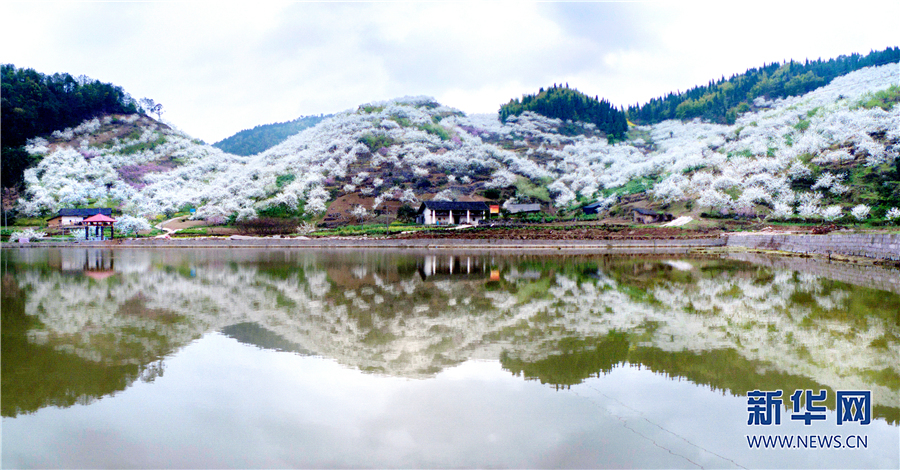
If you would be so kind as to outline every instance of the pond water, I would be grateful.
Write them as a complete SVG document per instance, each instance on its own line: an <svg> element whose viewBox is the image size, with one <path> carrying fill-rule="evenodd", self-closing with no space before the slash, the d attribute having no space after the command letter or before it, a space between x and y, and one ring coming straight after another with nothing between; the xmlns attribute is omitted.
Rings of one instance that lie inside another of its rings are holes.
<svg viewBox="0 0 900 470"><path fill-rule="evenodd" d="M797 270L763 258L559 256L397 251L32 249L2 250L2 468L137 468L438 467L841 468L899 468L900 460L900 294L866 287L822 273L841 272L840 266L809 264ZM773 405L755 405L748 393L781 391ZM898 272L869 267L867 273L889 279ZM792 394L812 395L793 404Z"/></svg>

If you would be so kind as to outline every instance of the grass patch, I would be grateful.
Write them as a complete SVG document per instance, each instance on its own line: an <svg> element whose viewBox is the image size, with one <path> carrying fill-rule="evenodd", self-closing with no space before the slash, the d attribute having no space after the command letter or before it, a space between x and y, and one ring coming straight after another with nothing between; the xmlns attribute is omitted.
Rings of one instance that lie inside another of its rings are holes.
<svg viewBox="0 0 900 470"><path fill-rule="evenodd" d="M443 141L449 140L450 138L448 131L441 126L436 124L430 124L426 123L418 126L419 129L425 131L429 133L437 136Z"/></svg>
<svg viewBox="0 0 900 470"><path fill-rule="evenodd" d="M382 106L373 106L369 105L371 106L360 106L359 109L360 112L369 114L381 112L386 107Z"/></svg>
<svg viewBox="0 0 900 470"><path fill-rule="evenodd" d="M389 147L395 143L393 139L385 135L380 135L366 134L357 141L367 146L370 152L375 153L380 149Z"/></svg>
<svg viewBox="0 0 900 470"><path fill-rule="evenodd" d="M147 142L141 142L127 146L122 149L120 153L125 155L129 155L147 150L152 150L166 142L166 136L161 135L154 140Z"/></svg>
<svg viewBox="0 0 900 470"><path fill-rule="evenodd" d="M258 209L257 212L260 217L275 218L280 218L284 219L289 218L301 218L304 213L304 204L299 202L296 209L291 208L290 206L284 203L280 204L271 206L262 209Z"/></svg>
<svg viewBox="0 0 900 470"><path fill-rule="evenodd" d="M389 119L395 122L404 128L409 127L412 125L409 119L407 118L402 117L398 116L391 116Z"/></svg>
<svg viewBox="0 0 900 470"><path fill-rule="evenodd" d="M21 227L47 227L47 221L42 218L27 218L21 217L15 219L12 226Z"/></svg>
<svg viewBox="0 0 900 470"><path fill-rule="evenodd" d="M624 185L613 188L604 188L601 192L604 198L614 194L619 195L627 195L645 192L653 188L654 185L659 181L660 177L659 175L653 175L633 179Z"/></svg>
<svg viewBox="0 0 900 470"><path fill-rule="evenodd" d="M317 230L310 235L313 236L325 237L334 236L364 236L368 235L375 236L383 236L387 234L397 234L409 231L417 231L430 230L430 228L419 225L403 224L392 224L387 227L383 224L349 225L326 229Z"/></svg>
<svg viewBox="0 0 900 470"><path fill-rule="evenodd" d="M519 177L515 184L518 196L535 199L545 202L551 202L552 200L546 185L536 185L528 179L523 177Z"/></svg>
<svg viewBox="0 0 900 470"><path fill-rule="evenodd" d="M280 189L294 181L297 177L293 174L284 174L276 176L276 187Z"/></svg>
<svg viewBox="0 0 900 470"><path fill-rule="evenodd" d="M175 234L177 236L184 235L209 236L209 227L201 226L196 227L191 227L178 230Z"/></svg>
<svg viewBox="0 0 900 470"><path fill-rule="evenodd" d="M872 93L865 94L861 100L857 103L856 108L861 107L867 109L878 107L886 111L891 109L896 103L900 102L900 86L896 85L891 85L889 88Z"/></svg>

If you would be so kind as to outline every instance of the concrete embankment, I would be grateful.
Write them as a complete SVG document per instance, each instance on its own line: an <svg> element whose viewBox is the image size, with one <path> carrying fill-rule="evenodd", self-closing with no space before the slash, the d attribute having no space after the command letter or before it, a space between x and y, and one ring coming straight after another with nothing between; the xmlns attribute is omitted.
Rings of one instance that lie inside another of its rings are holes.
<svg viewBox="0 0 900 470"><path fill-rule="evenodd" d="M729 258L766 266L780 270L788 270L807 273L846 283L900 294L900 270L893 268L880 266L851 264L840 262L832 262L822 259L776 256L769 256L762 254L744 252L728 254Z"/></svg>
<svg viewBox="0 0 900 470"><path fill-rule="evenodd" d="M422 239L347 237L325 238L266 238L246 237L212 238L128 239L103 242L43 242L26 244L11 243L5 246L129 248L303 248L330 249L363 248L404 248L446 250L470 250L549 252L562 251L573 252L623 254L657 253L674 254L713 250L726 251L755 250L796 253L826 257L862 257L878 260L900 261L900 234L830 234L824 235L745 233L728 233L718 237L700 238L586 240L508 239L458 239L454 238Z"/></svg>
<svg viewBox="0 0 900 470"><path fill-rule="evenodd" d="M862 257L884 260L900 261L900 234L846 234L836 233L821 235L746 233L729 233L727 237L726 246L753 249L801 253L828 256L836 255Z"/></svg>
<svg viewBox="0 0 900 470"><path fill-rule="evenodd" d="M727 239L721 238L651 239L637 240L511 240L503 239L489 240L467 239L394 239L348 237L344 238L263 238L242 237L238 238L183 238L161 239L129 239L110 242L50 243L45 242L29 244L35 246L126 248L304 248L329 249L356 248L380 248L507 251L524 250L531 252L547 251L629 253L689 253L696 250L724 247Z"/></svg>

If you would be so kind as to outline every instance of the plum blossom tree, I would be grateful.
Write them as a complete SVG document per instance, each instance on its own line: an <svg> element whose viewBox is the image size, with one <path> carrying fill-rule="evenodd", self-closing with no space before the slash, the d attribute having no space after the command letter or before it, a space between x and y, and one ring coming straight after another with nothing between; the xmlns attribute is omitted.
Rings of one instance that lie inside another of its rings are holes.
<svg viewBox="0 0 900 470"><path fill-rule="evenodd" d="M843 215L843 211L841 205L832 205L825 208L821 211L822 218L826 221L830 222L835 220L839 218Z"/></svg>
<svg viewBox="0 0 900 470"><path fill-rule="evenodd" d="M133 234L139 232L151 230L152 227L146 219L142 217L136 217L128 215L124 215L117 218L114 227L118 233L127 234Z"/></svg>
<svg viewBox="0 0 900 470"><path fill-rule="evenodd" d="M895 223L900 222L900 208L892 207L886 213L885 218L890 221Z"/></svg>
<svg viewBox="0 0 900 470"><path fill-rule="evenodd" d="M861 204L856 206L851 209L851 214L857 221L862 221L868 218L870 211L870 207L863 204Z"/></svg>
<svg viewBox="0 0 900 470"><path fill-rule="evenodd" d="M355 217L357 221L361 222L368 219L370 215L366 208L361 205L356 205L351 209L350 214Z"/></svg>
<svg viewBox="0 0 900 470"><path fill-rule="evenodd" d="M774 204L774 208L770 216L775 219L784 220L788 219L794 215L794 211L792 207L788 204L782 202L778 202Z"/></svg>

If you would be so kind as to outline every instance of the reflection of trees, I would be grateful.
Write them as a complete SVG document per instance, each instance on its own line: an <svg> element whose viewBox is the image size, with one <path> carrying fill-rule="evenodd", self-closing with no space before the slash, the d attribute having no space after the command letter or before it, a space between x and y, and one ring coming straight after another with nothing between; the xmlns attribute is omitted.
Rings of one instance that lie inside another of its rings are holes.
<svg viewBox="0 0 900 470"><path fill-rule="evenodd" d="M30 413L47 406L65 407L89 402L97 398L123 390L132 382L141 376L142 368L139 364L129 363L112 364L107 361L89 360L59 348L55 344L30 341L25 333L45 328L34 316L25 314L26 292L22 291L9 273L3 276L2 296L2 310L0 330L2 334L2 369L1 394L2 416L11 417L23 413Z"/></svg>
<svg viewBox="0 0 900 470"><path fill-rule="evenodd" d="M112 368L132 367L122 377L150 379L163 370L160 359L209 331L221 331L241 341L276 350L323 355L361 370L412 377L424 377L471 358L500 359L508 370L552 384L571 385L626 361L738 394L774 383L781 387L875 390L876 403L894 405L900 395L897 367L899 326L893 319L900 303L896 294L854 287L815 276L720 259L663 260L644 257L567 256L457 257L432 265L416 254L375 251L330 253L302 251L130 250L114 251L116 276L99 280L51 269L41 250L29 250L24 264L9 274L20 294L26 324L15 330L29 347Z"/></svg>
<svg viewBox="0 0 900 470"><path fill-rule="evenodd" d="M527 378L539 380L543 383L568 386L580 383L586 378L609 372L615 367L627 361L630 344L627 335L613 331L607 335L599 338L585 338L581 339L567 338L560 342L558 353L530 362L511 357L507 351L501 352L500 361L504 368L518 375L522 375Z"/></svg>

